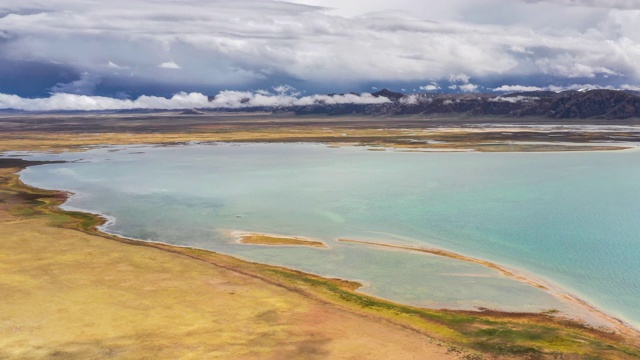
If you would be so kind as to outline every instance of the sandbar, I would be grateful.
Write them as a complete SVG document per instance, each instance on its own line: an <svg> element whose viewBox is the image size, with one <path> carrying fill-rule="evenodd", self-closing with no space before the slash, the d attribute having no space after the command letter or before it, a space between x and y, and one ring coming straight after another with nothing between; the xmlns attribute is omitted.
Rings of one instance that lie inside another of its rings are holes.
<svg viewBox="0 0 640 360"><path fill-rule="evenodd" d="M238 242L244 244L278 246L304 246L320 248L328 248L326 244L320 241L308 239L300 237L279 235L262 233L243 232L239 231L233 231L232 235L238 238Z"/></svg>
<svg viewBox="0 0 640 360"><path fill-rule="evenodd" d="M596 308L587 302L575 296L557 289L552 289L550 285L543 283L543 281L524 276L497 264L489 261L471 257L441 249L409 246L378 242L349 239L337 239L338 242L375 246L393 249L421 252L433 255L445 257L477 264L496 270L505 276L538 288L545 290L570 302L582 308L611 326L618 332L625 333L633 337L640 337L640 330L634 328L629 324L602 311Z"/></svg>

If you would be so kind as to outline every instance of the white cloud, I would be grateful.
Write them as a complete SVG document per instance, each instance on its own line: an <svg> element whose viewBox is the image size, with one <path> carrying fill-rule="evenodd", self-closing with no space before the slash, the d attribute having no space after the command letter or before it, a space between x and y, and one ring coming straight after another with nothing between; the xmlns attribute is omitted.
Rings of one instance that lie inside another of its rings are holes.
<svg viewBox="0 0 640 360"><path fill-rule="evenodd" d="M615 8L620 9L640 9L640 0L525 0L525 1L534 3L537 2L552 2L555 4L561 4L569 6L586 7L597 7L611 9Z"/></svg>
<svg viewBox="0 0 640 360"><path fill-rule="evenodd" d="M441 89L440 85L439 87L435 82L432 82L431 84L420 86L419 89L425 91L436 91Z"/></svg>
<svg viewBox="0 0 640 360"><path fill-rule="evenodd" d="M543 73L568 78L593 78L599 75L618 75L616 72L603 66L595 65L588 65L578 62L581 60L566 54L564 54L554 58L543 58L535 61L539 68Z"/></svg>
<svg viewBox="0 0 640 360"><path fill-rule="evenodd" d="M600 89L615 89L611 86L603 86L595 84L571 84L573 85L560 86L554 85L550 85L544 88L546 90L558 92L570 90L575 90L582 91Z"/></svg>
<svg viewBox="0 0 640 360"><path fill-rule="evenodd" d="M55 93L68 93L86 95L93 94L94 90L101 80L99 76L85 72L81 74L81 79L68 83L59 83L52 87L51 91Z"/></svg>
<svg viewBox="0 0 640 360"><path fill-rule="evenodd" d="M474 84L470 83L464 83L466 84L459 85L455 85L455 84L448 86L448 90L449 89L456 91L471 93L473 92L477 92L479 88L479 85Z"/></svg>
<svg viewBox="0 0 640 360"><path fill-rule="evenodd" d="M617 90L640 90L640 86L636 85L624 84L619 86L591 84L572 84L570 85L551 85L543 87L516 85L505 85L492 89L494 92L514 92L537 91L551 91L558 92L572 90L579 90L583 91L588 90L602 89Z"/></svg>
<svg viewBox="0 0 640 360"><path fill-rule="evenodd" d="M512 85L503 85L501 86L493 89L493 91L498 92L518 92L537 91L541 91L544 89L543 88L535 86Z"/></svg>
<svg viewBox="0 0 640 360"><path fill-rule="evenodd" d="M462 83L464 84L469 83L470 77L469 75L463 73L459 73L457 74L450 74L449 77L449 82L454 83Z"/></svg>
<svg viewBox="0 0 640 360"><path fill-rule="evenodd" d="M625 90L627 90L640 91L640 86L638 85L634 85L624 84L620 86L620 89Z"/></svg>
<svg viewBox="0 0 640 360"><path fill-rule="evenodd" d="M624 84L619 86L592 84L586 84L557 85L550 85L541 87L539 86L513 85L503 85L499 87L490 89L495 92L504 92L508 93L517 92L542 91L551 91L558 92L572 90L593 90L598 89L621 90L633 90L640 91L640 85Z"/></svg>
<svg viewBox="0 0 640 360"><path fill-rule="evenodd" d="M173 61L168 61L170 62L164 62L158 65L159 68L168 69L181 69L181 68L178 64Z"/></svg>
<svg viewBox="0 0 640 360"><path fill-rule="evenodd" d="M534 102L534 101L539 99L538 97L522 96L505 97L497 96L499 97L492 98L487 101L492 102L504 102L515 103L530 102Z"/></svg>
<svg viewBox="0 0 640 360"><path fill-rule="evenodd" d="M122 70L127 69L129 68L125 66L121 66L111 61L108 61L107 65L106 65L108 68Z"/></svg>
<svg viewBox="0 0 640 360"><path fill-rule="evenodd" d="M273 87L273 90L278 94L284 95L288 94L292 96L299 96L300 94L301 93L297 92L295 88L289 85L285 84L284 85L280 85Z"/></svg>
<svg viewBox="0 0 640 360"><path fill-rule="evenodd" d="M419 99L417 95L413 94L414 95L410 95L400 98L400 102L403 104L408 105L415 105L419 103Z"/></svg>
<svg viewBox="0 0 640 360"><path fill-rule="evenodd" d="M149 109L179 109L202 108L233 108L302 106L317 104L381 104L391 102L387 97L376 97L367 93L358 95L348 94L331 96L327 95L317 95L298 97L289 94L279 93L274 94L264 91L249 92L245 91L221 91L212 101L208 101L208 96L196 92L191 93L181 92L169 98L150 96L141 96L135 100L64 93L55 93L47 98L24 98L14 95L0 94L0 109L12 109L30 111L70 111L79 110L83 111Z"/></svg>
<svg viewBox="0 0 640 360"><path fill-rule="evenodd" d="M478 85L472 84L469 83L469 84L460 85L459 88L462 92L477 92L479 87Z"/></svg>
<svg viewBox="0 0 640 360"><path fill-rule="evenodd" d="M291 105L299 105L297 106L311 105L315 103L336 104L381 104L391 102L388 98L380 96L379 98L367 93L359 95L349 94L329 96L327 95L317 95L307 96L291 100Z"/></svg>
<svg viewBox="0 0 640 360"><path fill-rule="evenodd" d="M81 95L65 93L56 93L47 98L22 98L15 95L0 94L0 108L34 111L95 110L114 110L137 109L178 109L200 107L204 107L208 104L208 100L207 96L197 93L178 93L171 98L167 98L148 96L142 96L135 100L120 99L105 97Z"/></svg>

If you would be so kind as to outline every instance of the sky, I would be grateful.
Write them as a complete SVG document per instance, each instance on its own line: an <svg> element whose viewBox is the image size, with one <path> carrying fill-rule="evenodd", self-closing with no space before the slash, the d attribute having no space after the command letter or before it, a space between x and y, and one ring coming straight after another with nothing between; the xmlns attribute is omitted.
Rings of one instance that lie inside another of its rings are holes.
<svg viewBox="0 0 640 360"><path fill-rule="evenodd" d="M523 90L556 90L598 87L637 89L640 84L640 0L392 0L109 0L0 0L0 108L15 107L50 109L78 104L103 103L106 97L119 107L142 106L176 98L174 104L200 104L204 96L220 94L227 99L270 97L272 102L310 100L317 94L349 92L372 92L384 88L407 93L434 92L503 92Z"/></svg>

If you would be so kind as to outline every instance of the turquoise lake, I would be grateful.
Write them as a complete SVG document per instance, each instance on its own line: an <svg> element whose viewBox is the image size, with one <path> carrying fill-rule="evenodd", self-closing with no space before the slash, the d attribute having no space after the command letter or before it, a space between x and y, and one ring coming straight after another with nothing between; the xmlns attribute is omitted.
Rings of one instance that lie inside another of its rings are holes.
<svg viewBox="0 0 640 360"><path fill-rule="evenodd" d="M282 265L319 274L364 282L363 292L418 306L458 308L486 307L517 311L540 311L552 308L568 313L577 311L553 294L516 281L481 265L419 253L337 242L338 237L414 246L437 247L484 260L488 260L542 280L640 328L640 151L535 153L413 153L396 151L374 152L358 147L329 148L319 144L195 144L177 146L115 146L68 154L31 154L31 158L68 160L77 162L30 167L20 174L23 181L37 187L76 192L65 206L105 214L114 220L105 225L105 231L134 238L214 250L258 262ZM228 234L233 230L250 231L308 237L324 241L331 249L256 246L239 244Z"/></svg>

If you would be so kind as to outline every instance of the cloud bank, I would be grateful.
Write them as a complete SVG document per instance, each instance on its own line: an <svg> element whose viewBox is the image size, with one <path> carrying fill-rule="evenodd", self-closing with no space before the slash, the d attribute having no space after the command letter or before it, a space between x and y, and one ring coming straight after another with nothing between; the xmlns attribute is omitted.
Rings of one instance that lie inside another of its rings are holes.
<svg viewBox="0 0 640 360"><path fill-rule="evenodd" d="M592 84L573 84L564 86L551 85L543 87L516 85L505 85L492 89L493 92L503 93L506 92L519 92L542 91L549 91L558 92L572 90L581 91L601 89L614 90L625 90L640 91L640 86L628 84L623 84L619 86Z"/></svg>
<svg viewBox="0 0 640 360"><path fill-rule="evenodd" d="M263 90L254 92L244 91L222 91L210 102L208 96L194 92L190 93L180 92L169 98L153 96L141 96L134 100L63 93L57 93L45 98L24 98L16 95L0 94L0 109L11 109L29 111L89 111L112 110L157 109L175 110L180 109L203 108L217 109L222 108L238 109L256 107L275 107L302 106L318 104L380 104L390 102L387 97L376 97L368 93L361 94L317 95L298 97L296 93L281 92L271 93Z"/></svg>
<svg viewBox="0 0 640 360"><path fill-rule="evenodd" d="M323 105L354 104L364 105L369 104L381 104L393 102L389 98L382 96L375 96L369 93L355 94L341 94L323 95L319 94L303 96L293 87L286 85L273 87L273 91L260 90L254 91L239 91L225 90L212 97L196 92L180 92L170 97L150 96L141 96L135 99L123 99L101 96L95 96L67 93L52 93L49 97L35 98L26 98L15 95L0 93L0 110L46 111L93 111L153 109L158 110L205 109L244 109L260 107L276 108L281 107ZM515 85L505 85L489 90L497 94L534 91L551 91L558 92L570 90L581 91L599 89L608 89L640 91L640 86L626 84L616 87L591 84L573 84L566 86L550 86L542 87ZM419 94L408 94L398 100L405 105L415 105L422 101L432 101L432 99L423 97ZM526 96L506 97L498 96L488 101L518 102L535 100L535 96ZM478 86L470 83L459 85L450 85L465 93L478 92ZM436 91L435 85L430 84L422 87L422 91ZM453 103L453 100L446 100L445 104Z"/></svg>
<svg viewBox="0 0 640 360"><path fill-rule="evenodd" d="M640 1L634 0L452 0L444 2L370 0L366 2L355 0L218 0L214 1L96 0L22 0L0 2L0 61L15 67L6 71L16 73L28 64L27 73L38 74L45 67L57 67L57 74L48 74L50 86L40 89L44 95L49 91L90 95L124 93L132 95L143 91L170 94L180 89L203 92L216 92L223 89L245 90L290 83L309 92L359 90L398 84L398 89L432 85L446 89L453 82L457 91L472 91L495 87L500 84L531 86L565 85L587 80L600 85L640 84ZM3 92L12 93L9 81L5 81ZM60 82L70 76L72 81ZM21 88L14 86L18 95Z"/></svg>

